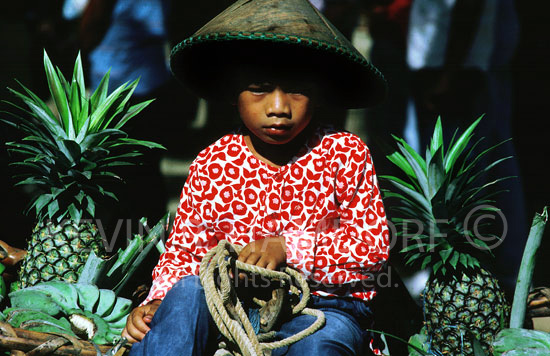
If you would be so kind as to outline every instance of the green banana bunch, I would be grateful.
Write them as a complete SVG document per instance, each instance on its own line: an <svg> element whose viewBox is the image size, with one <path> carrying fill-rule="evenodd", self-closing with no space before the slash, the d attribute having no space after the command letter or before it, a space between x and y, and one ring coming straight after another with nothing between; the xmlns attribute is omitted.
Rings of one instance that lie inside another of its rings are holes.
<svg viewBox="0 0 550 356"><path fill-rule="evenodd" d="M131 300L116 296L112 290L100 289L96 286L91 284L73 284L61 281L49 281L37 284L33 286L15 291L9 294L12 307L4 311L3 315L8 323L15 327L42 332L62 332L80 337L86 340L90 340L97 344L116 343L126 323L127 317L131 309Z"/></svg>

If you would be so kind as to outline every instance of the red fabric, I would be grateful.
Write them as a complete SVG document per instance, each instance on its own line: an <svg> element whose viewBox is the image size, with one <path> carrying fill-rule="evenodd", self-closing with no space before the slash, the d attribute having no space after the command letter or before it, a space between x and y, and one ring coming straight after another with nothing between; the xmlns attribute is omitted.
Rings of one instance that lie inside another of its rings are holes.
<svg viewBox="0 0 550 356"><path fill-rule="evenodd" d="M374 295L372 276L387 261L389 237L384 209L369 151L365 144L353 134L320 128L300 155L281 168L275 168L257 159L247 147L241 134L236 133L225 136L201 152L191 166L189 176L183 189L173 228L166 245L166 250L153 272L153 285L145 304L153 299L162 299L174 283L185 275L198 275L201 258L223 238L234 244L245 245L252 241L274 235L285 236L287 251L287 264L299 270L311 280L313 294L351 296L369 301Z"/></svg>

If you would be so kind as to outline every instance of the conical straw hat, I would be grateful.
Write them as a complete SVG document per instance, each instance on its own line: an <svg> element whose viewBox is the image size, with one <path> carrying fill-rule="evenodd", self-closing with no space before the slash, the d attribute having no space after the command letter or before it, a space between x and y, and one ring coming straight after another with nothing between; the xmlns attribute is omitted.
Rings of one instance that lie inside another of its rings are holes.
<svg viewBox="0 0 550 356"><path fill-rule="evenodd" d="M346 38L307 0L238 0L191 36L174 47L172 51L170 63L172 71L176 77L197 94L208 99L222 98L224 94L224 78L228 77L227 72L237 63L252 61L269 64L273 57L287 61L289 67L306 64L309 70L314 70L324 86L328 87L329 98L335 106L350 108L368 107L380 102L386 97L387 87L382 74L360 54Z"/></svg>

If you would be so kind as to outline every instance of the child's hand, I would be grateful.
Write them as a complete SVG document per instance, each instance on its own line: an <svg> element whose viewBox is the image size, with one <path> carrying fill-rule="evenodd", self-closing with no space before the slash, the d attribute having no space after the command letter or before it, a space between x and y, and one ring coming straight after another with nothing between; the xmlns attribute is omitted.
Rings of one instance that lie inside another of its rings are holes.
<svg viewBox="0 0 550 356"><path fill-rule="evenodd" d="M145 336L145 334L151 329L148 325L151 321L156 311L160 305L161 301L159 300L155 300L150 303L133 309L128 317L126 326L122 332L122 336L126 338L131 344L141 341Z"/></svg>
<svg viewBox="0 0 550 356"><path fill-rule="evenodd" d="M238 261L272 270L274 270L286 263L286 251L285 238L281 236L274 236L272 237L267 237L261 240L253 241L244 247L239 254Z"/></svg>

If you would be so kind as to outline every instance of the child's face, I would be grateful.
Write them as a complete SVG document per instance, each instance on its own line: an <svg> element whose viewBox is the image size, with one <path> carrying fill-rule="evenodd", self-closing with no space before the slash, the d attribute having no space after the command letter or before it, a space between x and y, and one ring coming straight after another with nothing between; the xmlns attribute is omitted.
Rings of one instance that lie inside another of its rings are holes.
<svg viewBox="0 0 550 356"><path fill-rule="evenodd" d="M281 83L274 83L274 81L259 81L261 82L248 84L239 94L237 103L240 116L244 124L250 132L265 143L278 145L288 143L307 127L311 120L313 111L312 96L310 88L292 81L281 81Z"/></svg>

